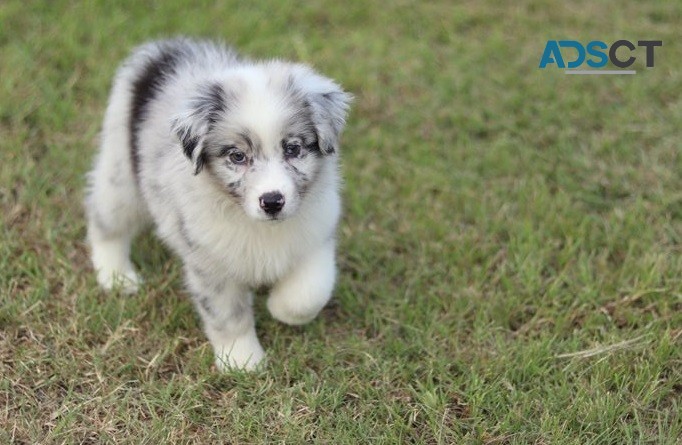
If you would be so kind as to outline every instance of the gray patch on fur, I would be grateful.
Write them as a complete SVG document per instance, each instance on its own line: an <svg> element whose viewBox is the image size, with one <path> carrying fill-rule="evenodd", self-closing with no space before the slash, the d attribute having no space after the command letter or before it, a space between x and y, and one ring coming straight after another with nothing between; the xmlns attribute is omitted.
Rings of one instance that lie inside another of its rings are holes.
<svg viewBox="0 0 682 445"><path fill-rule="evenodd" d="M125 186L128 180L127 176L123 174L123 166L119 161L115 166L113 171L109 177L109 182L112 186L117 187Z"/></svg>
<svg viewBox="0 0 682 445"><path fill-rule="evenodd" d="M240 323L244 317L248 314L250 307L250 303L246 301L235 301L231 309L228 313L219 313L212 302L216 298L220 298L219 293L214 296L203 294L193 296L193 301L199 310L205 315L204 322L209 324L211 328L217 331L221 331L226 329L230 329L233 325Z"/></svg>
<svg viewBox="0 0 682 445"><path fill-rule="evenodd" d="M308 175L298 169L293 165L289 163L286 164L286 169L291 172L294 176L294 180L296 184L296 189L299 196L303 198L307 192L311 181Z"/></svg>
<svg viewBox="0 0 682 445"><path fill-rule="evenodd" d="M186 245L192 250L195 246L195 242L190 235L188 229L187 229L185 220L182 214L178 212L177 219L178 231Z"/></svg>
<svg viewBox="0 0 682 445"><path fill-rule="evenodd" d="M227 186L227 192L234 198L240 202L242 198L242 194L240 192L241 182L243 181L239 180L229 183Z"/></svg>
<svg viewBox="0 0 682 445"><path fill-rule="evenodd" d="M195 301L198 305L204 312L207 316L212 317L214 316L214 309L210 301L210 297L203 295L202 295L195 298Z"/></svg>
<svg viewBox="0 0 682 445"><path fill-rule="evenodd" d="M108 234L112 233L112 229L102 216L97 208L93 208L89 213L92 221L102 233Z"/></svg>
<svg viewBox="0 0 682 445"><path fill-rule="evenodd" d="M201 283L202 287L206 289L215 294L219 294L223 292L225 288L225 284L222 280L222 276L220 279L216 279L216 275L210 273L195 265L186 266L186 271L194 275Z"/></svg>
<svg viewBox="0 0 682 445"><path fill-rule="evenodd" d="M235 301L231 311L227 314L222 314L219 318L215 317L211 319L211 327L216 330L219 331L232 328L230 327L241 322L244 317L248 314L250 306L249 303L242 301Z"/></svg>

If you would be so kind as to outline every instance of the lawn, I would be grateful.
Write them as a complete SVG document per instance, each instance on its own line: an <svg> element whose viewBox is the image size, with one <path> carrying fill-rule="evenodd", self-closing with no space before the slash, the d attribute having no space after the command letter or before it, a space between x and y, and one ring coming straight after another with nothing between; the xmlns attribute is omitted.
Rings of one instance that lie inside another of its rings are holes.
<svg viewBox="0 0 682 445"><path fill-rule="evenodd" d="M0 443L220 443L679 444L682 431L682 91L681 2L434 1L358 2L208 2L153 1L141 2L3 0L0 9ZM88 258L82 205L84 176L91 163L108 92L116 66L137 43L175 34L223 38L253 57L280 57L310 63L356 96L342 145L345 214L339 228L339 280L332 302L313 323L298 329L271 320L262 298L256 299L257 330L268 355L268 366L260 372L218 374L212 364L212 353L182 285L180 263L149 232L138 239L133 257L147 283L136 296L108 295L97 288ZM568 76L557 68L537 68L548 39L603 40L663 40L652 69L638 56L635 76Z"/></svg>

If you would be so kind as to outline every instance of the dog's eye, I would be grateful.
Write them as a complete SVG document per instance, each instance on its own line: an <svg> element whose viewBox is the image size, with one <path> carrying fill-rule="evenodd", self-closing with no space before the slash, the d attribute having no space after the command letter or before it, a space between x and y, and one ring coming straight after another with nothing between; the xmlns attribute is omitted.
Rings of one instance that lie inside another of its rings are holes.
<svg viewBox="0 0 682 445"><path fill-rule="evenodd" d="M232 163L237 164L243 164L245 163L247 159L245 153L241 151L237 150L238 151L233 151L229 154L229 158Z"/></svg>
<svg viewBox="0 0 682 445"><path fill-rule="evenodd" d="M302 147L298 144L286 144L284 147L284 154L285 158L292 158L296 157L300 154L301 148Z"/></svg>

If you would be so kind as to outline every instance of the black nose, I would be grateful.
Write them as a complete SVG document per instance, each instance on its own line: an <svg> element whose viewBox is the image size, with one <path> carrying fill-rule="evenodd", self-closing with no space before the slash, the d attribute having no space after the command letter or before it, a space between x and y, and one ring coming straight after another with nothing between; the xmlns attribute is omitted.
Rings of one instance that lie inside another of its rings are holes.
<svg viewBox="0 0 682 445"><path fill-rule="evenodd" d="M280 212L283 207L285 203L284 197L281 193L277 192L269 192L260 196L259 200L260 206L268 215L274 215Z"/></svg>

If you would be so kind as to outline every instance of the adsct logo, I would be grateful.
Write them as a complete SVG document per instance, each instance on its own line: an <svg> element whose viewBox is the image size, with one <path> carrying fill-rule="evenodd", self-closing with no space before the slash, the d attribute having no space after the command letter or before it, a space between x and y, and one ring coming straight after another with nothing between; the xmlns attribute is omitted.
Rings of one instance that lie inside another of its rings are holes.
<svg viewBox="0 0 682 445"><path fill-rule="evenodd" d="M625 70L635 62L637 57L632 54L635 53L636 47L633 43L627 40L617 40L609 46L605 42L596 40L584 45L574 40L548 40L540 61L539 68L544 69L555 64L556 68L566 69L565 74L578 74L582 75L603 74L611 75L636 74L635 70ZM643 48L646 62L646 68L654 68L654 60L655 48L663 45L661 40L638 40L637 47ZM609 61L614 66L621 69L613 70L603 70ZM585 62L590 69L580 69ZM570 55L567 50L562 56L562 48L570 49ZM622 47L626 48L619 51Z"/></svg>

